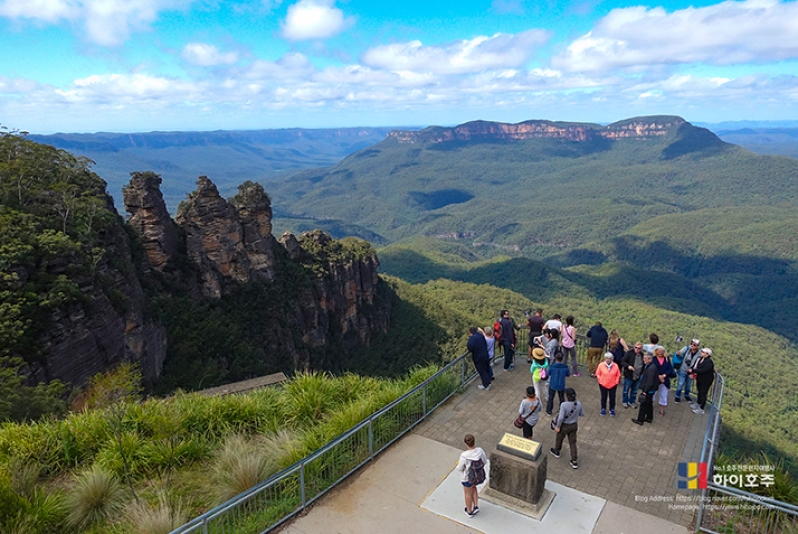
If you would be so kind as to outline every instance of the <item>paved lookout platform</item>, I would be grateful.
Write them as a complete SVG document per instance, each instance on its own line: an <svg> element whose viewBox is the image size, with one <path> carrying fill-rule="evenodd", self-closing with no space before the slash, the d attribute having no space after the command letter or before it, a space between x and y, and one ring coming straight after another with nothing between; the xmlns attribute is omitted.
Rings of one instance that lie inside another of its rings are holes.
<svg viewBox="0 0 798 534"><path fill-rule="evenodd" d="M622 407L618 393L617 417L599 417L599 392L595 379L585 376L568 378L567 385L575 389L587 412L578 425L579 468L575 470L568 465L569 453L566 440L560 459L549 457L547 487L558 495L541 522L481 500L479 514L472 518L465 515L462 489L454 469L467 432L473 434L488 455L505 432L521 433L511 425L526 387L532 383L525 359L515 359L519 365L511 373L494 366L496 378L490 391L479 390L473 381L463 393L452 398L413 431L314 504L307 513L289 522L281 531L287 534L353 534L427 532L437 534L482 532L488 534L543 533L558 532L602 534L638 533L642 527L651 534L684 534L691 531L694 511L673 506L676 494L693 495L687 490L676 490L677 463L698 460L706 421L705 416L694 415L686 403L674 404L671 398L665 417L658 416L655 406L655 422L641 427L630 422L636 411ZM548 455L555 438L544 413L533 434Z"/></svg>

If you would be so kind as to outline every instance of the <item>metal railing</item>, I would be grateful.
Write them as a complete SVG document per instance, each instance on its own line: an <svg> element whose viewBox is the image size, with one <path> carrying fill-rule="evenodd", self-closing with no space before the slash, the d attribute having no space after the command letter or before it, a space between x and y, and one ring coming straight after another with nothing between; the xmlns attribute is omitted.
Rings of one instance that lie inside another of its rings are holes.
<svg viewBox="0 0 798 534"><path fill-rule="evenodd" d="M468 354L463 354L407 393L315 452L252 488L174 530L170 534L232 534L267 533L300 512L414 427L477 375Z"/></svg>
<svg viewBox="0 0 798 534"><path fill-rule="evenodd" d="M696 531L711 534L798 534L798 506L793 505L731 487L715 484L711 475L714 471L714 463L718 450L718 443L721 425L721 409L725 384L722 375L715 373L716 378L713 385L712 397L700 460L707 463L707 489L702 490L696 520Z"/></svg>

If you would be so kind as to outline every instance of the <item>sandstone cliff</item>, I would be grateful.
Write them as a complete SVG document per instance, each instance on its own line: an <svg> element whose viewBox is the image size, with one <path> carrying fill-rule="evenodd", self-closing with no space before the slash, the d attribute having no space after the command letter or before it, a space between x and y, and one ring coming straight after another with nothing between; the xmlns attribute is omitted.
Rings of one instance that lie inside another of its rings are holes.
<svg viewBox="0 0 798 534"><path fill-rule="evenodd" d="M152 383L159 379L166 354L166 332L163 327L155 324L145 318L145 299L141 285L130 262L131 254L129 239L110 200L106 196L106 209L113 213L115 219L103 232L99 246L105 253L99 258L92 272L75 277L82 296L81 301L57 308L50 314L47 327L38 340L44 357L29 364L29 375L32 383L47 382L57 379L74 386L83 386L91 376L104 371L123 361L138 363L145 379ZM71 257L61 257L45 265L47 276L58 277L70 272L73 261Z"/></svg>
<svg viewBox="0 0 798 534"><path fill-rule="evenodd" d="M451 128L430 127L420 131L391 131L387 137L402 143L438 143L450 141L489 140L522 140L548 138L580 142L598 139L616 139L629 138L642 139L667 135L686 122L683 118L672 116L655 116L629 119L605 126L588 123L571 123L534 120L513 124L483 121L474 121Z"/></svg>
<svg viewBox="0 0 798 534"><path fill-rule="evenodd" d="M239 305L259 310L245 320L244 335L256 348L258 370L272 372L299 369L340 369L343 362L331 361L358 345L369 344L375 335L387 331L390 314L388 299L378 299L377 258L369 244L356 238L338 241L319 231L300 235L284 234L279 241L272 234L272 213L270 200L260 184L245 182L230 201L223 199L212 181L203 176L198 179L197 187L179 207L175 222L170 219L159 190L160 181L134 175L125 192L126 207L131 214L131 227L140 237L145 250L146 269L155 275L154 282L162 302L167 298L180 299L182 292L192 296L197 305L214 307L217 300L226 306L237 299L253 299L241 296L250 284L265 284L258 298L273 301ZM206 357L214 360L214 365L230 368L230 355L218 351ZM173 347L169 351L174 358L187 359L192 355L176 353L180 350ZM169 284L158 286L158 279L169 272ZM245 370L238 370L229 377L247 378ZM220 373L202 384L209 385L225 373ZM163 319L169 328L170 317Z"/></svg>

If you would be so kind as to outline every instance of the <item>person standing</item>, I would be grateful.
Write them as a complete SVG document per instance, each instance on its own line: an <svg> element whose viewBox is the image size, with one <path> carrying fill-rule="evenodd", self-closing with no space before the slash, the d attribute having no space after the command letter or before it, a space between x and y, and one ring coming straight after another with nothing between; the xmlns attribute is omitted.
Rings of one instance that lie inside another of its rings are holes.
<svg viewBox="0 0 798 534"><path fill-rule="evenodd" d="M488 351L489 361L488 368L491 381L494 381L494 376L493 367L495 355L495 343L496 339L493 335L493 331L492 327L488 326L484 328L483 334L485 338Z"/></svg>
<svg viewBox="0 0 798 534"><path fill-rule="evenodd" d="M700 357L700 339L692 339L689 345L685 346L674 354L673 361L673 365L678 375L674 401L679 404L682 391L684 392L685 401L692 402L690 395L692 379L689 376L689 371L694 361L697 361Z"/></svg>
<svg viewBox="0 0 798 534"><path fill-rule="evenodd" d="M539 307L533 314L527 318L527 327L529 328L528 355L528 363L531 363L532 355L532 351L535 346L535 338L541 336L543 331L543 326L546 321L542 318L543 310Z"/></svg>
<svg viewBox="0 0 798 534"><path fill-rule="evenodd" d="M545 369L548 373L549 364L543 348L538 347L533 348L533 362L530 367L530 372L532 373L533 383L533 387L536 393L537 397L542 399L541 376L541 371Z"/></svg>
<svg viewBox="0 0 798 534"><path fill-rule="evenodd" d="M706 403L709 390L715 378L714 365L712 358L712 350L708 348L703 348L700 353L701 357L692 366L690 372L696 376L696 385L698 392L698 399L692 412L699 414L704 414L704 410Z"/></svg>
<svg viewBox="0 0 798 534"><path fill-rule="evenodd" d="M665 348L659 345L654 350L654 357L653 362L656 367L659 381L657 400L660 408L659 412L661 416L665 416L665 410L668 403L668 393L670 385L670 379L677 376L674 370L671 362L666 353Z"/></svg>
<svg viewBox="0 0 798 534"><path fill-rule="evenodd" d="M566 436L568 439L571 459L570 464L573 469L578 469L577 438L578 418L585 415L581 402L576 400L576 392L572 387L565 390L566 401L560 405L559 415L555 429L556 435L554 447L550 448L550 452L555 458L559 458L563 442Z"/></svg>
<svg viewBox="0 0 798 534"><path fill-rule="evenodd" d="M555 329L559 331L562 329L561 314L555 314L552 318L545 322L543 329L546 330L546 329L553 330Z"/></svg>
<svg viewBox="0 0 798 534"><path fill-rule="evenodd" d="M656 366L653 363L653 356L646 351L643 356L644 367L640 376L639 389L642 398L639 404L639 409L637 417L632 419L633 423L641 425L645 422L652 423L653 419L653 406L654 396L657 390L659 383Z"/></svg>
<svg viewBox="0 0 798 534"><path fill-rule="evenodd" d="M615 410L617 387L620 381L620 372L618 364L615 363L613 353L607 352L604 356L604 362L598 365L596 372L601 396L601 407L600 416L606 416L607 399L609 396L609 402L610 416L615 417Z"/></svg>
<svg viewBox="0 0 798 534"><path fill-rule="evenodd" d="M523 417L524 421L522 429L523 437L527 439L532 439L534 426L538 423L541 409L541 402L533 386L526 387L526 396L522 401L519 407L519 414Z"/></svg>
<svg viewBox="0 0 798 534"><path fill-rule="evenodd" d="M514 352L516 344L515 331L514 325L509 312L507 309L501 311L500 329L501 327L501 342L504 349L504 371L512 371L514 368Z"/></svg>
<svg viewBox="0 0 798 534"><path fill-rule="evenodd" d="M483 465L487 463L487 458L482 448L475 446L475 439L473 435L468 434L463 438L468 450L461 452L456 469L461 472L461 483L464 489L465 505L465 512L467 516L472 517L478 513L478 491L477 486L469 482L468 473L469 468L472 462L477 461L481 461Z"/></svg>
<svg viewBox="0 0 798 534"><path fill-rule="evenodd" d="M581 376L578 370L577 357L575 343L577 335L577 331L574 325L574 317L570 315L566 318L566 322L563 327L561 337L561 342L565 355L564 363L568 365L568 359L570 356L571 374L576 377Z"/></svg>
<svg viewBox="0 0 798 534"><path fill-rule="evenodd" d="M467 343L467 350L471 352L474 365L480 377L482 383L478 387L479 389L488 390L490 389L491 380L489 372L489 358L487 344L484 335L478 331L476 327L469 327L470 336Z"/></svg>
<svg viewBox="0 0 798 534"><path fill-rule="evenodd" d="M629 348L625 340L619 336L617 329L612 329L609 334L608 343L608 351L613 354L614 362L619 365L624 355L629 349Z"/></svg>
<svg viewBox="0 0 798 534"><path fill-rule="evenodd" d="M624 408L637 408L635 396L637 391L640 378L644 365L643 360L644 353L642 349L642 343L637 342L632 349L625 354L621 366L623 370L624 382L622 396L622 400Z"/></svg>
<svg viewBox="0 0 798 534"><path fill-rule="evenodd" d="M600 358L606 346L609 335L606 329L604 329L601 322L597 321L594 326L590 328L586 335L590 340L587 357L588 357L588 367L590 377L596 377L595 372Z"/></svg>
<svg viewBox="0 0 798 534"><path fill-rule="evenodd" d="M554 394L558 394L560 406L564 400L564 393L566 382L566 377L570 376L570 371L568 367L563 361L564 357L563 354L557 354L554 361L549 367L548 373L549 375L549 384L548 397L546 407L546 413L551 417L553 408Z"/></svg>

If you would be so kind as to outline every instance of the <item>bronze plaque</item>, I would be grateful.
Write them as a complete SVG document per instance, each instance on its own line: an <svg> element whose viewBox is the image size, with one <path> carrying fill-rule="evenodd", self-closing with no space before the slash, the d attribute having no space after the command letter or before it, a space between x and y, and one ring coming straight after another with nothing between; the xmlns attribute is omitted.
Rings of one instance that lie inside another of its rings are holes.
<svg viewBox="0 0 798 534"><path fill-rule="evenodd" d="M508 433L505 433L497 446L498 450L523 458L534 461L538 459L541 449L541 443Z"/></svg>

